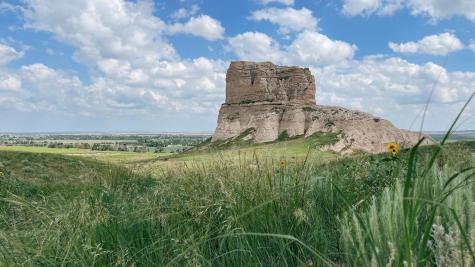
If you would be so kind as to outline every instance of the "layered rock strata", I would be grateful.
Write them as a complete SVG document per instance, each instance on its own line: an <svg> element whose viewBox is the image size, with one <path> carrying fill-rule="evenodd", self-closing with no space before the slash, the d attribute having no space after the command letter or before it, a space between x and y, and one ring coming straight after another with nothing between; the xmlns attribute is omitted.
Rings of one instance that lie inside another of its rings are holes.
<svg viewBox="0 0 475 267"><path fill-rule="evenodd" d="M226 77L226 101L221 107L218 119L218 125L212 139L214 141L235 138L246 132L256 143L275 141L283 133L290 137L301 136L309 136L317 132L336 133L339 141L323 149L347 153L359 150L374 153L383 152L387 142L396 142L406 147L414 145L420 138L420 134L399 129L386 120L378 118L366 113L345 109L340 107L320 106L315 103L315 80L309 69L305 68L276 66L270 62L258 63L254 62L238 61L230 64ZM428 139L425 144L433 142Z"/></svg>

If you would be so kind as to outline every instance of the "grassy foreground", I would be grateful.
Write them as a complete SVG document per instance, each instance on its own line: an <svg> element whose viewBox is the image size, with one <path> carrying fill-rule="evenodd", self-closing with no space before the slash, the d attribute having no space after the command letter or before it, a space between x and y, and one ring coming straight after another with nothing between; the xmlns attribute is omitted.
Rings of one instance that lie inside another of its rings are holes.
<svg viewBox="0 0 475 267"><path fill-rule="evenodd" d="M357 156L336 161L321 162L307 158L283 165L271 158L248 157L238 160L225 158L201 162L194 161L179 168L167 168L148 176L120 167L81 157L0 151L0 265L13 266L149 266L153 265L184 266L321 266L337 265L358 266L474 265L472 248L475 241L474 216L475 188L472 183L475 143L445 145L433 164L430 159L437 148L417 149L418 161L405 150L396 160L387 155ZM411 174L408 187L407 173Z"/></svg>

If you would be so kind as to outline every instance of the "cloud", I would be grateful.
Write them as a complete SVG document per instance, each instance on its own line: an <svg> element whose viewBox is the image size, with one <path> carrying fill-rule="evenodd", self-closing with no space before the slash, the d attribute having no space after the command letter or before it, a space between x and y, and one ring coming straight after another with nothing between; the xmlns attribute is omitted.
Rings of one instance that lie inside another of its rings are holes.
<svg viewBox="0 0 475 267"><path fill-rule="evenodd" d="M19 5L15 5L5 2L1 2L0 5L0 14L4 13L9 12L17 13L22 12L23 8Z"/></svg>
<svg viewBox="0 0 475 267"><path fill-rule="evenodd" d="M345 0L343 6L343 13L353 16L358 15L370 14L375 12L380 6L381 5L380 0Z"/></svg>
<svg viewBox="0 0 475 267"><path fill-rule="evenodd" d="M259 2L263 4L264 5L265 5L275 2L275 3L279 3L285 5L294 5L294 0L259 0Z"/></svg>
<svg viewBox="0 0 475 267"><path fill-rule="evenodd" d="M343 41L333 40L322 34L312 31L305 31L298 34L289 46L281 48L277 41L263 33L257 32L247 32L236 36L228 40L230 50L234 52L238 57L244 60L266 61L270 60L276 63L294 65L325 65L341 63L352 58L357 48L355 45L351 45Z"/></svg>
<svg viewBox="0 0 475 267"><path fill-rule="evenodd" d="M22 67L20 72L9 71L6 75L17 75L22 83L21 93L15 96L16 101L29 101L33 103L32 108L66 108L73 113L79 110L83 113L116 116L127 114L154 114L164 116L181 111L187 114L216 113L220 103L224 97L226 62L201 58L182 60L173 47L164 37L169 31L170 26L154 15L154 3L150 1L96 0L73 2L28 0L25 13L26 27L51 33L58 39L75 47L74 59L87 67L91 74L89 85L83 83L76 75L51 68L42 64L34 64ZM177 31L191 33L209 39L221 39L224 31L219 22L204 14L178 26ZM49 94L45 92L57 92L62 94Z"/></svg>
<svg viewBox="0 0 475 267"><path fill-rule="evenodd" d="M256 21L268 21L279 26L279 32L283 34L287 34L291 32L298 32L304 30L315 30L317 26L318 20L312 15L312 11L306 8L296 9L288 7L283 9L277 8L269 8L258 10L253 12L249 18Z"/></svg>
<svg viewBox="0 0 475 267"><path fill-rule="evenodd" d="M4 65L8 63L13 60L21 58L24 54L23 52L19 52L14 49L14 48L4 44L0 43L0 66Z"/></svg>
<svg viewBox="0 0 475 267"><path fill-rule="evenodd" d="M278 43L266 34L258 32L247 32L228 39L229 49L233 51L239 58L243 60L258 61L272 61L277 62L282 59L283 53L280 49Z"/></svg>
<svg viewBox="0 0 475 267"><path fill-rule="evenodd" d="M475 1L465 0L456 0L452 1L440 0L343 0L342 12L347 15L352 16L377 14L378 15L391 15L395 12L406 7L413 15L419 15L429 17L434 22L456 16L462 16L474 22L475 22Z"/></svg>
<svg viewBox="0 0 475 267"><path fill-rule="evenodd" d="M6 74L8 75L4 75L0 76L0 91L5 90L18 91L21 87L22 85L21 80L20 80L16 77L13 75Z"/></svg>
<svg viewBox="0 0 475 267"><path fill-rule="evenodd" d="M186 8L181 8L173 12L170 16L172 19L177 20L190 17L196 15L200 8L198 5L194 4L188 9Z"/></svg>
<svg viewBox="0 0 475 267"><path fill-rule="evenodd" d="M313 65L315 64L326 65L339 63L352 58L357 49L356 45L351 45L345 42L331 39L325 35L312 31L304 31L298 35L288 48L288 59L300 65Z"/></svg>
<svg viewBox="0 0 475 267"><path fill-rule="evenodd" d="M453 16L462 16L474 22L475 22L475 1L465 0L455 0L451 1L439 0L407 0L407 4L406 4L411 11L414 15L420 15L427 16L436 21L449 18Z"/></svg>
<svg viewBox="0 0 475 267"><path fill-rule="evenodd" d="M225 78L225 67L224 63L203 58L198 58L193 60L177 62L163 62L147 72L144 70L132 69L127 65L120 65L122 62L107 62L108 71L113 71L117 66L117 72L95 77L91 84L84 84L76 75L52 68L40 63L22 66L18 71L0 70L0 95L5 96L5 90L11 91L9 98L12 110L29 111L55 111L70 114L97 114L115 116L122 114L161 113L171 113L179 111L195 113L204 113L215 112L220 101L224 98ZM137 71L150 78L144 79L139 75L134 76ZM13 105L13 97L18 105Z"/></svg>
<svg viewBox="0 0 475 267"><path fill-rule="evenodd" d="M475 41L471 40L471 41L468 47L469 47L470 50L474 53L475 53Z"/></svg>
<svg viewBox="0 0 475 267"><path fill-rule="evenodd" d="M414 64L397 57L371 56L360 60L355 60L344 66L329 66L312 69L316 72L317 90L317 103L331 105L341 105L373 113L393 121L401 127L407 128L411 127L411 122L422 109L432 89L433 85L437 82L430 106L428 117L428 126L433 129L444 129L455 117L458 109L474 90L471 84L475 83L475 72L450 72L438 65L431 62L423 64ZM443 110L444 116L440 115Z"/></svg>
<svg viewBox="0 0 475 267"><path fill-rule="evenodd" d="M88 93L84 86L77 76L65 73L62 71L52 69L43 64L37 63L23 66L18 70L12 71L13 70L0 69L0 102L3 108L10 110L34 112L41 111L58 111L62 113L76 114L80 114L83 110L87 110L94 102L88 97ZM7 91L1 91L2 88Z"/></svg>
<svg viewBox="0 0 475 267"><path fill-rule="evenodd" d="M197 36L202 37L210 41L214 41L216 40L223 39L224 32L225 30L219 21L210 17L206 15L199 15L201 16L191 18L188 22L184 23L175 23L169 27L169 31L173 33L177 33L181 32L186 33Z"/></svg>
<svg viewBox="0 0 475 267"><path fill-rule="evenodd" d="M443 34L433 35L427 36L415 42L410 42L398 44L390 41L389 46L394 52L403 53L412 53L410 54L418 53L442 56L452 52L458 51L464 48L463 44L454 34L450 33L441 33Z"/></svg>
<svg viewBox="0 0 475 267"><path fill-rule="evenodd" d="M126 58L141 63L145 61L150 63L155 61L167 59L176 59L177 55L175 49L162 36L166 26L164 22L153 15L154 9L153 2L145 1L132 2L119 0L73 1L52 1L28 0L25 15L26 22L25 27L53 33L58 39L76 47L75 59L79 62L88 65L93 65L102 58Z"/></svg>
<svg viewBox="0 0 475 267"><path fill-rule="evenodd" d="M342 12L347 15L352 16L362 15L365 16L375 13L380 16L391 15L400 9L404 7L405 0L344 0L342 8Z"/></svg>

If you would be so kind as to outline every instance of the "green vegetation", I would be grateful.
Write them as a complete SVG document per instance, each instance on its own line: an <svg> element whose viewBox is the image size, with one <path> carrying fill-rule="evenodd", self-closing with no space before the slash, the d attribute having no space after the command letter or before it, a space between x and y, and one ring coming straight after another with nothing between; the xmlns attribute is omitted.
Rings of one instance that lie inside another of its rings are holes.
<svg viewBox="0 0 475 267"><path fill-rule="evenodd" d="M149 160L155 159L161 156L167 156L171 154L165 152L161 153L135 153L131 152L111 151L97 151L85 149L71 148L50 148L46 147L26 146L0 146L0 154L4 152L10 151L21 152L28 152L44 154L52 154L72 156L77 156L86 158L95 159L101 162L121 164L128 165Z"/></svg>
<svg viewBox="0 0 475 267"><path fill-rule="evenodd" d="M311 107L303 107L302 110L306 112L310 112L317 111L315 108Z"/></svg>
<svg viewBox="0 0 475 267"><path fill-rule="evenodd" d="M255 128L249 128L241 133L238 137L232 139L215 141L211 143L206 147L201 146L200 152L207 151L202 148L208 148L209 151L222 151L234 148L242 151L248 148L252 148L256 150L264 149L273 151L283 147L291 150L285 152L289 154L297 154L301 156L305 156L310 148L310 151L317 150L320 146L334 144L337 140L337 134L317 132L312 135L307 137L301 136L289 137L288 132L284 131L278 136L277 140L264 143L256 143L250 138L247 137L255 132Z"/></svg>
<svg viewBox="0 0 475 267"><path fill-rule="evenodd" d="M449 140L452 141L466 141L475 140L475 131L471 130L473 131L459 131L455 132L451 135ZM430 132L429 135L434 139L438 141L442 140L444 138L445 134L444 132Z"/></svg>
<svg viewBox="0 0 475 267"><path fill-rule="evenodd" d="M6 134L0 135L0 146L18 146L41 147L64 149L63 148L69 149L73 148L80 149L89 149L97 151L116 151L144 153L147 152L181 152L191 148L199 144L208 137L208 135L198 134L194 135L188 134L188 135L176 133L177 134L121 134L118 133L114 134Z"/></svg>
<svg viewBox="0 0 475 267"><path fill-rule="evenodd" d="M470 266L470 248L465 241L472 242L474 215L475 186L468 180L473 173L467 168L474 165L475 143L454 144L446 145L432 165L431 158L437 151L437 147L419 149L413 153L418 155L418 161L407 151L402 151L397 159L385 154L372 156L362 155L321 162L309 156L299 159L286 158L284 166L280 167L277 160L258 156L240 159L221 157L199 162L188 159L181 168L166 168L152 176L138 173L115 165L107 165L85 157L0 151L2 177L0 191L0 265L73 265L78 266L130 265L143 266L156 265L281 266L346 264L352 266L384 265L390 261L397 267L409 258L423 265L458 261ZM408 170L417 170L417 175L412 176L411 199L424 199L412 205L412 215L404 215L405 196ZM322 141L322 135L315 135L308 139L299 139L264 145L274 149L286 142L298 147ZM444 192L453 192L440 204L436 204ZM405 230L406 220L419 222ZM424 247L422 240L427 230L429 238ZM428 228L423 224L435 218ZM462 226L458 227L456 217Z"/></svg>
<svg viewBox="0 0 475 267"><path fill-rule="evenodd" d="M251 104L257 102L253 100L249 100L245 99L247 100L243 100L238 103L241 104Z"/></svg>
<svg viewBox="0 0 475 267"><path fill-rule="evenodd" d="M187 166L191 163L198 163L215 162L222 159L235 166L240 165L242 160L251 160L256 158L272 161L277 161L281 159L285 159L290 162L298 163L306 158L311 161L323 162L334 159L339 156L335 153L320 150L322 146L331 144L337 141L337 135L330 133L316 133L311 136L305 138L301 136L290 138L284 141L276 141L257 144L251 139L243 138L254 131L252 128L245 131L237 138L230 140L216 141L212 143L208 141L192 150L187 152L158 158L156 161L148 161L141 164L140 169L148 171L153 173L158 172L162 172L163 167L181 168Z"/></svg>
<svg viewBox="0 0 475 267"><path fill-rule="evenodd" d="M283 141L289 139L289 136L287 131L285 129L284 131L280 133L277 139L277 141Z"/></svg>

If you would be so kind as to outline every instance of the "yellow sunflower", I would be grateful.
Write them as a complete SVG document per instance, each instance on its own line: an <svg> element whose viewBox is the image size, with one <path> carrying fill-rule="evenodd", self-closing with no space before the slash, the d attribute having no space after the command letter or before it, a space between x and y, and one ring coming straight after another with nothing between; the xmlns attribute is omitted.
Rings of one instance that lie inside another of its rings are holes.
<svg viewBox="0 0 475 267"><path fill-rule="evenodd" d="M399 147L397 143L395 142L391 142L386 145L388 152L392 154L394 156L396 156L397 155L399 151Z"/></svg>
<svg viewBox="0 0 475 267"><path fill-rule="evenodd" d="M281 169L284 169L286 164L285 160L281 159L283 160L280 160L279 165Z"/></svg>

